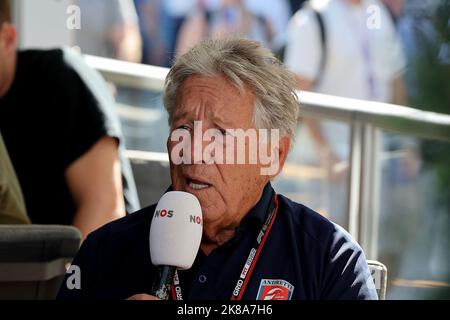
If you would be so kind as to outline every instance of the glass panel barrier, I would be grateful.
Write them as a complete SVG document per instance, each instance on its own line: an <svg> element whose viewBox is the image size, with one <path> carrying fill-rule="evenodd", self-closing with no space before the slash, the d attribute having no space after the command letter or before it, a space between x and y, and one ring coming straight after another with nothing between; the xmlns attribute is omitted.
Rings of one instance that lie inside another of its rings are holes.
<svg viewBox="0 0 450 320"><path fill-rule="evenodd" d="M163 106L161 92L122 87L116 87L116 98L118 111L120 118L125 139L127 149L134 150L157 152L167 152L166 145L169 130L168 125L168 118Z"/></svg>
<svg viewBox="0 0 450 320"><path fill-rule="evenodd" d="M450 299L450 205L449 198L450 172L449 168L450 152L450 143L420 139L383 132L383 143L380 200L380 209L378 241L378 259L388 267L388 282L387 299Z"/></svg>
<svg viewBox="0 0 450 320"><path fill-rule="evenodd" d="M280 193L319 212L326 217L345 228L348 228L348 212L349 160L350 150L349 146L350 126L344 122L319 120L304 118L297 130L296 140L281 175L274 182L274 188ZM315 126L322 132L326 142L326 146L322 146L318 141L313 139L312 128Z"/></svg>

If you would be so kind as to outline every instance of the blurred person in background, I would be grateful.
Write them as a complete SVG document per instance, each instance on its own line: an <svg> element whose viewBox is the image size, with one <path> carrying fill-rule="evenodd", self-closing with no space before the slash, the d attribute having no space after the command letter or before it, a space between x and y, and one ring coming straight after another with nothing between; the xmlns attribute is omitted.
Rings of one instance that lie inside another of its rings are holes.
<svg viewBox="0 0 450 320"><path fill-rule="evenodd" d="M108 222L125 216L125 202L129 213L139 208L135 186L129 163L123 156L123 145L121 145L121 131L117 116L114 112L114 101L100 75L88 67L78 55L68 50L32 51L16 52L17 40L17 30L11 22L10 4L8 0L0 0L0 129L24 194L27 211L32 223L39 224L72 224L78 228L84 237L97 228Z"/></svg>
<svg viewBox="0 0 450 320"><path fill-rule="evenodd" d="M244 0L221 0L221 2L204 0L199 0L197 8L185 22L181 29L178 38L176 54L180 56L205 39L216 39L232 37L242 37L261 42L266 48L271 48L274 35L274 30L272 24L265 16L252 13L248 8Z"/></svg>
<svg viewBox="0 0 450 320"><path fill-rule="evenodd" d="M2 138L0 133L0 224L29 224L30 222L26 212L25 202L23 196L19 183Z"/></svg>
<svg viewBox="0 0 450 320"><path fill-rule="evenodd" d="M264 19L268 21L272 30L272 40L269 48L274 52L277 52L285 45L287 36L287 29L289 21L293 14L287 0L267 0L263 1L257 0L245 0L246 6L251 13L259 17L264 17Z"/></svg>
<svg viewBox="0 0 450 320"><path fill-rule="evenodd" d="M78 0L78 4L81 10L81 29L76 34L76 41L82 52L81 53L133 62L140 63L142 58L142 42L140 33L137 12L133 0Z"/></svg>
<svg viewBox="0 0 450 320"><path fill-rule="evenodd" d="M211 26L213 13L219 10L221 5L222 0L217 1L201 0L196 0L195 6L184 20L179 29L175 46L175 57L181 56L197 44L202 41L211 37L211 32L212 28Z"/></svg>
<svg viewBox="0 0 450 320"><path fill-rule="evenodd" d="M142 63L145 64L161 66L167 66L169 61L168 45L164 36L164 31L168 26L165 24L168 22L167 15L164 9L164 4L163 0L134 0L139 18L139 23L142 40Z"/></svg>
<svg viewBox="0 0 450 320"><path fill-rule="evenodd" d="M409 103L413 107L429 111L450 114L450 2L446 0L424 0L394 1L383 0L389 3L392 2L397 3L392 12L396 18L398 33L403 44L407 65L405 75L406 90Z"/></svg>
<svg viewBox="0 0 450 320"><path fill-rule="evenodd" d="M402 74L405 64L401 45L392 20L387 10L379 0L310 0L291 19L288 31L288 39L284 59L286 64L296 75L299 89L309 91L345 97L402 104L406 102L403 86ZM312 139L315 143L319 160L329 173L329 178L332 183L329 193L329 205L336 216L332 218L345 225L344 216L347 202L346 197L348 169L350 127L344 123L326 122L319 124L317 120L306 119L305 124ZM373 21L368 12L369 5L378 9L377 21Z"/></svg>
<svg viewBox="0 0 450 320"><path fill-rule="evenodd" d="M164 26L161 31L167 45L167 66L171 66L174 59L175 59L177 42L180 30L185 21L191 14L196 8L197 2L199 0L163 0L163 12L165 13L163 16L163 24ZM222 0L208 0L211 2L217 2Z"/></svg>

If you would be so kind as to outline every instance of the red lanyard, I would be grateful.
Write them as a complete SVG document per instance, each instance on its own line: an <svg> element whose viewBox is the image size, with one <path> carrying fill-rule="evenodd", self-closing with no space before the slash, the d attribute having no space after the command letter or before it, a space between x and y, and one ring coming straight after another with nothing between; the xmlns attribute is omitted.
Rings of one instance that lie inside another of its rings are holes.
<svg viewBox="0 0 450 320"><path fill-rule="evenodd" d="M269 213L251 249L245 264L231 296L231 300L241 300L246 289L251 276L259 258L259 257L272 226L276 218L278 210L278 197L275 193L274 199L269 207L268 211ZM173 300L183 300L182 292L177 271L175 273L174 280L171 289Z"/></svg>

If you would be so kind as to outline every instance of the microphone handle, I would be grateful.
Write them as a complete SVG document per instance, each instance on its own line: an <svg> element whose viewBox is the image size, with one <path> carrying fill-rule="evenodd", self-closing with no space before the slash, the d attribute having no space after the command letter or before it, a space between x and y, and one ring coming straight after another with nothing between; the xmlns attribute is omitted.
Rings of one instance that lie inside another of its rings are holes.
<svg viewBox="0 0 450 320"><path fill-rule="evenodd" d="M162 300L169 300L171 289L171 287L175 273L177 267L169 266L158 266L158 270L157 275L153 283L152 291L152 295Z"/></svg>

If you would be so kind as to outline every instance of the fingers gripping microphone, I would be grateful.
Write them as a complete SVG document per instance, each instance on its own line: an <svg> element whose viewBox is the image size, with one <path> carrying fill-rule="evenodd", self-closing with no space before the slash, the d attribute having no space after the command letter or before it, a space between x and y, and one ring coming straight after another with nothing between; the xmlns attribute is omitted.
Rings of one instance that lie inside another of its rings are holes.
<svg viewBox="0 0 450 320"><path fill-rule="evenodd" d="M176 269L185 270L191 268L199 249L202 235L203 227L202 211L198 199L190 193L174 191L166 193L159 201L154 213L150 230L150 252L153 265L158 266L158 273L153 283L152 295L162 300L168 300L170 295L170 289Z"/></svg>

